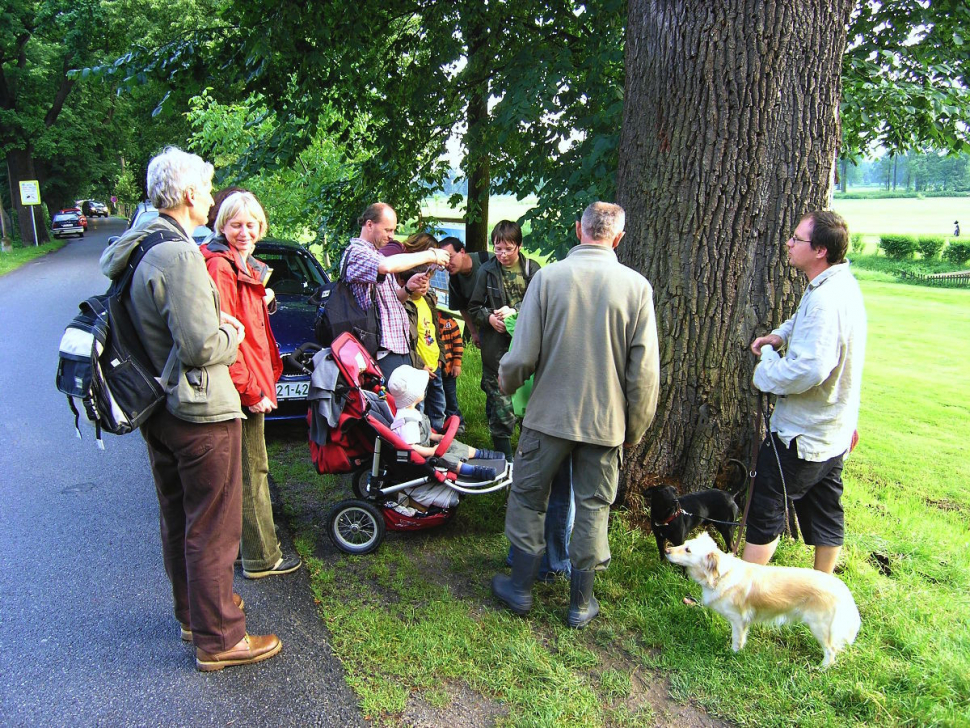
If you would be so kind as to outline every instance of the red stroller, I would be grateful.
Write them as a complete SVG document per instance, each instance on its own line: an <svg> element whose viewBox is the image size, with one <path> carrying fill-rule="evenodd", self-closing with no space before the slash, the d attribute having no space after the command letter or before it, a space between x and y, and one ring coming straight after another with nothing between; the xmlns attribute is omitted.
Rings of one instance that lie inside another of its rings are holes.
<svg viewBox="0 0 970 728"><path fill-rule="evenodd" d="M508 487L512 479L512 465L503 460L470 461L495 468L498 474L495 479L482 482L465 480L445 467L441 458L453 440L459 425L459 417L452 416L445 423L445 432L432 457L424 458L390 429L397 410L386 390L384 378L377 364L359 341L348 332L335 338L330 348L317 350L310 363L311 374L309 423L311 458L320 473L352 473L352 487L356 498L342 501L333 507L328 518L328 535L338 549L350 554L365 554L377 550L384 538L386 529L393 531L419 530L439 525L451 519L457 507L458 495L490 493Z"/></svg>

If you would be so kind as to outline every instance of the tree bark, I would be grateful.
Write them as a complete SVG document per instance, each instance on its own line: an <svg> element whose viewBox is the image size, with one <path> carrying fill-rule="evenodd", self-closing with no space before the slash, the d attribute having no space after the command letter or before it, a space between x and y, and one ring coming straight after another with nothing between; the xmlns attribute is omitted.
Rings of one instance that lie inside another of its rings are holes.
<svg viewBox="0 0 970 728"><path fill-rule="evenodd" d="M489 65L495 60L489 51L487 25L484 14L479 10L468 14L466 30L468 47L468 77L471 82L466 111L467 129L463 139L466 150L465 170L468 181L465 222L466 246L469 251L486 251L488 246L488 222L490 187L490 164L485 136L488 132L489 122L488 102L489 92Z"/></svg>
<svg viewBox="0 0 970 728"><path fill-rule="evenodd" d="M21 239L24 244L34 244L34 228L31 222L32 213L36 224L37 239L39 243L46 243L49 238L46 221L43 216L41 206L25 206L20 204L21 199L19 182L25 180L37 180L31 147L28 145L26 149L13 149L7 152L6 160L12 206L16 214L17 223ZM45 202L42 196L41 201Z"/></svg>
<svg viewBox="0 0 970 728"><path fill-rule="evenodd" d="M481 141L482 136L488 124L487 90L469 99L467 119L469 129L466 135L466 142L468 173L468 196L466 204L466 245L469 251L484 251L488 249L488 224L490 189L490 164L488 155Z"/></svg>
<svg viewBox="0 0 970 728"><path fill-rule="evenodd" d="M618 201L627 211L627 234L618 251L623 262L642 272L654 285L661 353L661 390L657 417L642 444L628 457L624 484L629 494L657 482L680 483L686 491L710 487L732 457L747 462L755 426L758 397L750 382L754 361L749 342L787 319L796 306L805 284L787 262L785 242L803 214L825 206L833 182L839 136L840 70L852 0L724 0L714 3L630 0L627 32L625 105L619 156Z"/></svg>

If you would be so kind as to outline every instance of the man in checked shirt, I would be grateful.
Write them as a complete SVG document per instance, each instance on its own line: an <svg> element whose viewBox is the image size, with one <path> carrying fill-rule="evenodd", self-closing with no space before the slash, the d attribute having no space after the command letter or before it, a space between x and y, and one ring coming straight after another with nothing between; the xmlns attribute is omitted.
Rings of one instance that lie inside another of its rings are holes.
<svg viewBox="0 0 970 728"><path fill-rule="evenodd" d="M815 547L814 568L832 574L844 539L844 515L841 503L843 457L855 446L867 323L862 294L845 258L849 237L846 221L834 212L815 211L803 217L786 244L790 263L807 276L809 283L794 316L769 334L755 339L750 348L761 360L754 372L753 381L758 390L778 395L767 437L760 450L743 556L746 561L765 565L773 555L784 526L784 497L792 498L805 542ZM779 459L785 483L779 475Z"/></svg>
<svg viewBox="0 0 970 728"><path fill-rule="evenodd" d="M345 252L346 260L345 278L350 285L360 306L365 310L370 308L375 290L380 320L381 338L378 362L385 379L389 379L395 369L403 364L412 365L409 321L403 303L427 273L415 274L402 286L398 285L393 274L403 272L421 266L446 267L450 257L448 252L436 248L414 253L403 253L386 257L377 252L393 241L398 218L393 208L385 203L370 204L358 220L361 230L359 237L352 238Z"/></svg>

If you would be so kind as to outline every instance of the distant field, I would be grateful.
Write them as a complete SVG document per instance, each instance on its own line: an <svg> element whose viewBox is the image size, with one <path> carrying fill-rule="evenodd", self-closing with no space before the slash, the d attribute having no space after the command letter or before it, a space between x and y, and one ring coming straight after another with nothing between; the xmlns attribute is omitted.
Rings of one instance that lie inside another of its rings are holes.
<svg viewBox="0 0 970 728"><path fill-rule="evenodd" d="M852 231L874 236L887 233L947 235L952 233L954 220L961 220L964 237L970 238L970 197L951 197L953 198L848 200L835 200L834 209L846 218ZM535 205L535 197L530 197L521 201L509 196L496 196L491 198L489 213L489 228L501 219L515 220ZM437 197L425 201L422 212L440 217L460 217L462 212L449 207L445 197Z"/></svg>
<svg viewBox="0 0 970 728"><path fill-rule="evenodd" d="M954 220L961 220L962 237L970 239L970 197L953 197L953 198L846 200L836 199L833 204L834 209L848 220L850 231L870 235L877 235L890 233L920 235L952 235Z"/></svg>
<svg viewBox="0 0 970 728"><path fill-rule="evenodd" d="M514 221L530 209L536 205L536 198L532 196L520 201L511 196L494 196L490 198L489 211L489 229L500 220L506 219ZM464 209L453 209L447 203L447 197L440 196L426 200L422 207L422 213L430 214L440 218L461 217Z"/></svg>

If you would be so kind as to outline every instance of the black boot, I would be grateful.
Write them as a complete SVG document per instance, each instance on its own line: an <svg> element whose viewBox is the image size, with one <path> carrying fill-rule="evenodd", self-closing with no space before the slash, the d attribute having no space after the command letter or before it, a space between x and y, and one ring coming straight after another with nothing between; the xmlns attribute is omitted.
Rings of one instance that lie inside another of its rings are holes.
<svg viewBox="0 0 970 728"><path fill-rule="evenodd" d="M538 573L542 559L542 554L535 555L526 553L513 547L511 577L500 574L494 576L492 582L492 594L517 614L524 617L530 610L532 605L532 587Z"/></svg>
<svg viewBox="0 0 970 728"><path fill-rule="evenodd" d="M486 459L491 460L508 459L505 453L495 450L491 450L482 448L478 448L473 459Z"/></svg>
<svg viewBox="0 0 970 728"><path fill-rule="evenodd" d="M487 481L496 479L496 471L494 468L485 466L477 466L466 464L462 464L459 469L459 475L478 481Z"/></svg>
<svg viewBox="0 0 970 728"><path fill-rule="evenodd" d="M583 627L599 614L599 605L593 593L594 571L581 571L573 567L571 573L571 601L567 619L568 626L575 628Z"/></svg>
<svg viewBox="0 0 970 728"><path fill-rule="evenodd" d="M492 436L493 446L498 452L502 453L507 461L511 462L513 458L513 454L511 446L511 438L505 437L498 437Z"/></svg>

